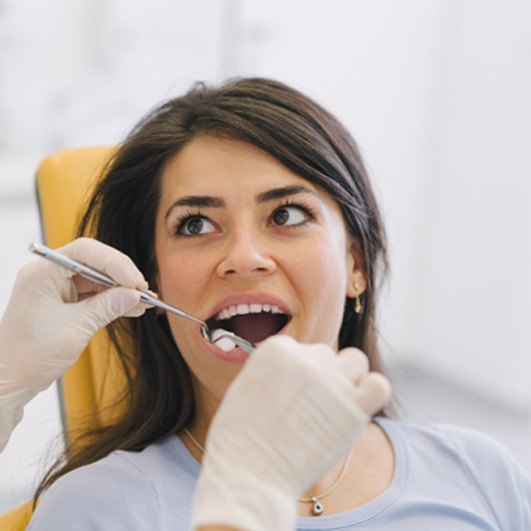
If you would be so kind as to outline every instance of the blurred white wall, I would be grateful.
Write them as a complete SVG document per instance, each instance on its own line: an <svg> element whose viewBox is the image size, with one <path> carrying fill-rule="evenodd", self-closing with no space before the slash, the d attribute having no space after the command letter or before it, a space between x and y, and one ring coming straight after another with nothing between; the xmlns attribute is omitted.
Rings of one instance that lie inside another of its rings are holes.
<svg viewBox="0 0 531 531"><path fill-rule="evenodd" d="M531 243L527 233L531 227L531 148L531 3L527 0L467 0L296 1L292 0L105 0L0 0L0 244L0 311L4 308L18 266L28 261L27 244L40 236L33 196L33 172L40 159L49 151L74 146L118 142L144 112L164 98L183 92L195 80L219 81L233 75L272 76L298 87L329 107L347 124L361 146L381 201L389 232L392 272L380 309L384 354L408 416L459 422L488 431L506 443L531 473L531 329L526 322L531 316ZM45 449L59 427L53 389L35 400L0 460L0 510L25 497Z"/></svg>

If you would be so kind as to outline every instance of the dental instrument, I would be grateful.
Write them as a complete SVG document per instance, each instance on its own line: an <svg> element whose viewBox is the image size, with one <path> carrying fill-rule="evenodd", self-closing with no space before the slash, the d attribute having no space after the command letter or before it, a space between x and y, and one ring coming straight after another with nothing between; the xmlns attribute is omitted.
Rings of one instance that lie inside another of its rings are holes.
<svg viewBox="0 0 531 531"><path fill-rule="evenodd" d="M136 290L141 293L140 299L143 303L160 308L164 310L184 318L191 320L200 325L201 332L204 338L212 344L217 346L226 352L237 346L246 352L250 354L254 351L255 346L250 342L229 331L221 329L217 329L211 332L205 322L152 296L148 293L142 290ZM70 270L93 282L109 287L119 287L119 284L107 275L91 267L76 261L59 252L41 244L35 243L31 243L29 249L32 253L49 260Z"/></svg>

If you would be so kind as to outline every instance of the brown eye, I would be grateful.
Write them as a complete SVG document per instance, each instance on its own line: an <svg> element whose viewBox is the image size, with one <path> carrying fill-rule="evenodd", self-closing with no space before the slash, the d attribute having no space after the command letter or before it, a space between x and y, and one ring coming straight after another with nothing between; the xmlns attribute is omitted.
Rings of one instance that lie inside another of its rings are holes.
<svg viewBox="0 0 531 531"><path fill-rule="evenodd" d="M274 225L281 226L294 226L302 224L309 220L311 216L304 207L293 205L281 207L274 211L271 217L271 220Z"/></svg>
<svg viewBox="0 0 531 531"><path fill-rule="evenodd" d="M284 208L276 211L273 215L273 219L274 223L278 225L282 225L286 224L289 219L289 214L288 209Z"/></svg>
<svg viewBox="0 0 531 531"><path fill-rule="evenodd" d="M200 236L205 234L214 232L216 230L213 224L206 218L202 216L193 215L195 216L190 216L183 220L179 225L177 229L176 234L183 236L188 237Z"/></svg>
<svg viewBox="0 0 531 531"><path fill-rule="evenodd" d="M195 235L200 234L203 228L203 220L200 218L191 218L186 224L184 228L187 233L191 235Z"/></svg>

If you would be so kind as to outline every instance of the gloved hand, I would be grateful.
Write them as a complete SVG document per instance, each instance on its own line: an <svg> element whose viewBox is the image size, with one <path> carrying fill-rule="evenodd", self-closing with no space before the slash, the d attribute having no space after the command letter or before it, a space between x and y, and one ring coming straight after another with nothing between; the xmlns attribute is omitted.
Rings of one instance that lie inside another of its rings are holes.
<svg viewBox="0 0 531 531"><path fill-rule="evenodd" d="M293 529L296 516L296 499L345 457L373 414L383 407L390 395L390 384L382 375L368 372L367 358L358 350L348 347L337 354L327 345L302 345L285 335L268 339L257 348L230 386L209 428L202 470L197 487L192 521L193 529L217 525L252 531Z"/></svg>
<svg viewBox="0 0 531 531"><path fill-rule="evenodd" d="M140 302L140 292L125 288L104 288L76 275L71 271L41 258L23 267L18 273L8 306L0 323L0 450L4 446L12 430L22 417L23 407L34 395L46 388L74 363L94 333L100 328L121 316L141 316L147 307ZM132 261L122 253L96 240L81 238L59 249L64 254L105 273L121 284L130 288L148 289L147 283Z"/></svg>

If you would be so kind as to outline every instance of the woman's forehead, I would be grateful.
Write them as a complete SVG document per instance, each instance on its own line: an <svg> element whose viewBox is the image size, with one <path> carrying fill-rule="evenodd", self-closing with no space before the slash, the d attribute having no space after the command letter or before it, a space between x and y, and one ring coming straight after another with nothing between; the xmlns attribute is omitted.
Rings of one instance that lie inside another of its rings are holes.
<svg viewBox="0 0 531 531"><path fill-rule="evenodd" d="M314 184L292 171L276 158L265 151L251 144L242 141L208 136L202 136L193 140L180 151L169 159L162 172L162 193L172 191L182 193L190 190L196 193L206 194L216 190L228 192L233 187L248 188L254 192L260 188L266 190L271 188L297 184L313 191L318 190Z"/></svg>

